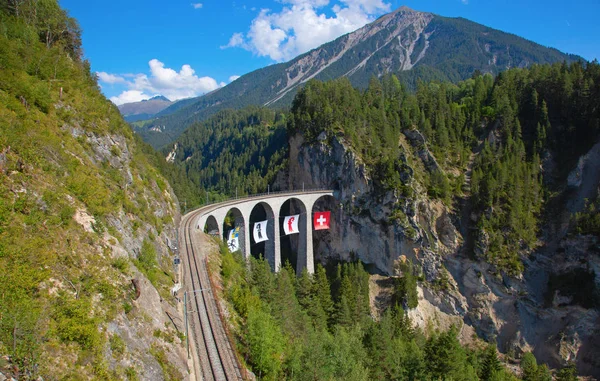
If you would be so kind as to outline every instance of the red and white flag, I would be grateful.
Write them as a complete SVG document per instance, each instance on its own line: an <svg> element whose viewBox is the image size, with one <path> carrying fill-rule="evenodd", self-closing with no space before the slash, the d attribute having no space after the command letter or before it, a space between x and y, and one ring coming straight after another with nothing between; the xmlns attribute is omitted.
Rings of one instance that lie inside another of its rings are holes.
<svg viewBox="0 0 600 381"><path fill-rule="evenodd" d="M286 216L284 219L283 228L286 235L292 234L299 233L298 225L299 215L298 213L298 215Z"/></svg>
<svg viewBox="0 0 600 381"><path fill-rule="evenodd" d="M315 212L313 218L313 225L315 230L322 230L329 229L330 227L330 211L325 211L327 212Z"/></svg>

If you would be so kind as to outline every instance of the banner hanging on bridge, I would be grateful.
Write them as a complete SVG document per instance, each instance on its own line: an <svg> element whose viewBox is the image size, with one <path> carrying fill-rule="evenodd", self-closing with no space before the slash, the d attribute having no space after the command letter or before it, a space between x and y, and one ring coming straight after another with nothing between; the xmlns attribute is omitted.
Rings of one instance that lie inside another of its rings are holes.
<svg viewBox="0 0 600 381"><path fill-rule="evenodd" d="M283 225L283 228L286 235L294 234L299 233L298 224L299 217L300 215L298 213L297 215L287 216L285 217Z"/></svg>
<svg viewBox="0 0 600 381"><path fill-rule="evenodd" d="M330 211L326 211L324 212L315 212L313 218L313 222L314 230L322 230L329 229L330 227Z"/></svg>
<svg viewBox="0 0 600 381"><path fill-rule="evenodd" d="M267 224L268 220L257 222L254 225L253 236L255 243L263 242L268 240L267 231Z"/></svg>
<svg viewBox="0 0 600 381"><path fill-rule="evenodd" d="M230 251L230 252L234 252L239 250L240 249L239 244L239 232L240 228L236 227L235 229L231 229L229 233L227 244Z"/></svg>

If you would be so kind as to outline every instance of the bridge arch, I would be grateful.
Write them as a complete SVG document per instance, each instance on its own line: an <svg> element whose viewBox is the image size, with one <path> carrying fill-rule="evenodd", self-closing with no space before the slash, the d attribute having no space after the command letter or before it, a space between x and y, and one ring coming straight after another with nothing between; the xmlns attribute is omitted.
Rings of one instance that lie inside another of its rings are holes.
<svg viewBox="0 0 600 381"><path fill-rule="evenodd" d="M280 237L281 265L285 265L288 260L299 275L306 266L307 268L308 238L312 241L311 228L312 230L310 211L304 201L297 197L289 197L282 204L279 211L280 216L279 223L281 233ZM298 227L299 233L286 235L284 226L285 216L299 215ZM309 259L312 263L312 258Z"/></svg>
<svg viewBox="0 0 600 381"><path fill-rule="evenodd" d="M239 228L238 237L238 241L239 249L245 256L247 252L246 241L246 222L247 220L241 210L237 207L230 207L227 211L223 222L222 235L222 239L226 242L228 241L230 230Z"/></svg>
<svg viewBox="0 0 600 381"><path fill-rule="evenodd" d="M332 242L334 242L336 237L342 237L343 235L340 230L343 224L340 223L342 217L343 209L341 205L333 195L323 195L314 200L312 207L311 213L313 216L315 212L330 211L329 229L323 230L315 230L313 225L313 236L312 238L314 261L319 263L327 255L332 254Z"/></svg>
<svg viewBox="0 0 600 381"><path fill-rule="evenodd" d="M203 231L208 234L211 235L221 237L221 228L219 223L214 215L209 215L206 219L206 220L203 227Z"/></svg>
<svg viewBox="0 0 600 381"><path fill-rule="evenodd" d="M250 212L249 221L249 227L248 232L250 236L250 247L249 254L257 258L261 255L268 261L274 271L275 269L275 247L276 243L275 234L275 227L276 223L275 214L272 207L268 202L260 201L253 206ZM255 223L265 220L267 221L267 230L262 234L266 234L268 241L256 242L255 243L254 236Z"/></svg>

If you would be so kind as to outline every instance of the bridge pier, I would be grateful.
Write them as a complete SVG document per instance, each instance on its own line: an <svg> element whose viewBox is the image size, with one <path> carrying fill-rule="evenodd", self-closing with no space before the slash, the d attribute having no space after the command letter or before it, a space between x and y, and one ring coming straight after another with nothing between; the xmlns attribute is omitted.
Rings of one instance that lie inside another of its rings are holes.
<svg viewBox="0 0 600 381"><path fill-rule="evenodd" d="M311 204L306 220L306 244L305 255L306 257L304 261L298 261L298 266L297 274L301 274L304 267L306 268L309 274L314 274L314 256L313 247L312 212L312 204ZM300 265L305 265L301 269Z"/></svg>
<svg viewBox="0 0 600 381"><path fill-rule="evenodd" d="M272 265L275 272L279 271L281 267L281 255L280 232L279 213L279 209L275 210L274 208L273 212L274 218L273 222L274 226L274 232L273 243L274 247L273 254L273 261Z"/></svg>
<svg viewBox="0 0 600 381"><path fill-rule="evenodd" d="M246 260L250 260L249 259L251 255L250 236L253 233L250 229L250 214L248 213L244 218L244 237L242 238L244 242L244 248L243 255Z"/></svg>

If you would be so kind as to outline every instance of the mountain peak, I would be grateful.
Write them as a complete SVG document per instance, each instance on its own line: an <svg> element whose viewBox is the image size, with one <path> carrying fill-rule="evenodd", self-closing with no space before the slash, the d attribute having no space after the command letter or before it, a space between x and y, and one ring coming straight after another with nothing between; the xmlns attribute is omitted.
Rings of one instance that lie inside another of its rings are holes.
<svg viewBox="0 0 600 381"><path fill-rule="evenodd" d="M404 5L402 6L401 6L397 9L394 11L390 13L392 14L397 13L402 11L407 12L418 12L405 5Z"/></svg>
<svg viewBox="0 0 600 381"><path fill-rule="evenodd" d="M143 100L145 101L160 100L168 102L172 102L169 99L164 96L160 95L157 95L147 100Z"/></svg>
<svg viewBox="0 0 600 381"><path fill-rule="evenodd" d="M405 5L403 5L389 13L383 15L373 22L364 26L364 27L360 29L368 29L386 20L391 20L397 17L401 17L407 15L413 16L419 14L426 14L423 12L417 11Z"/></svg>
<svg viewBox="0 0 600 381"><path fill-rule="evenodd" d="M173 104L169 99L161 95L157 95L149 99L131 103L126 103L118 106L119 109L126 121L131 122L139 120L147 119L151 117Z"/></svg>

